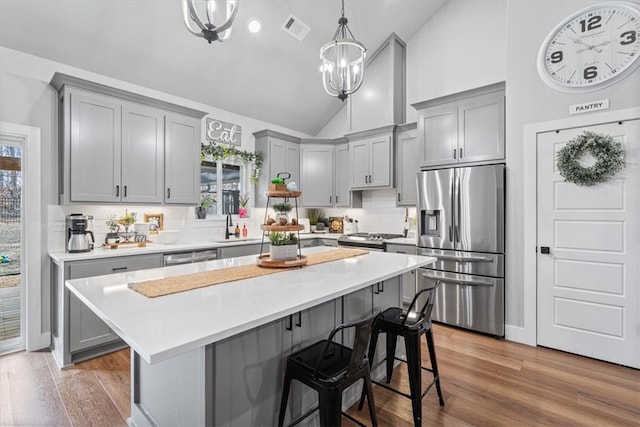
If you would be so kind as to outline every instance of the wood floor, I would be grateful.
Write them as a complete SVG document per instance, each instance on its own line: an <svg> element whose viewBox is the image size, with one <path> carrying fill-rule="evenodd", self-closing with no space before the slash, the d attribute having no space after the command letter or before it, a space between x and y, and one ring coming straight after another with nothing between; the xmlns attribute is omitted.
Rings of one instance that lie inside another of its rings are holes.
<svg viewBox="0 0 640 427"><path fill-rule="evenodd" d="M640 426L640 371L543 348L530 347L439 325L433 325L442 385L446 404L440 408L434 388L423 400L423 426ZM83 363L61 372L48 352L18 353L0 357L0 426L125 426L129 411L129 351L125 350ZM376 410L380 426L408 426L412 424L410 401L376 386L375 390ZM408 387L403 365L395 371L393 383L401 387ZM353 407L349 413L369 425L368 411L359 412ZM428 367L428 354L423 344L423 363ZM356 425L344 418L343 426Z"/></svg>

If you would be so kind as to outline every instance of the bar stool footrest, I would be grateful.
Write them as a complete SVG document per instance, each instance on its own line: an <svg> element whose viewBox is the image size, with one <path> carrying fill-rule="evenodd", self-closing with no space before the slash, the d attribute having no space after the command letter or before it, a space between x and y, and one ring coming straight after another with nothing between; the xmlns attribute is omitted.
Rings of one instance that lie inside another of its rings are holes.
<svg viewBox="0 0 640 427"><path fill-rule="evenodd" d="M376 381L372 379L372 383L381 386L406 398L411 399L411 395L405 393L391 387L385 383ZM424 397L436 383L439 378L439 375L436 375L421 394L421 398L425 398ZM375 369L386 361L387 358L385 357L372 367L372 370ZM394 356L394 359L407 364L407 361L403 359ZM421 369L429 372L433 373L432 369L421 366Z"/></svg>

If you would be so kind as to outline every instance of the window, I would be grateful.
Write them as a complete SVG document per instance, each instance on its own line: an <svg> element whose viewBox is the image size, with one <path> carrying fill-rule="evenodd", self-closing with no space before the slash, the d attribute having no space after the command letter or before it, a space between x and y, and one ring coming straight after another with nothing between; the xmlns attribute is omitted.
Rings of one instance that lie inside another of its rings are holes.
<svg viewBox="0 0 640 427"><path fill-rule="evenodd" d="M237 215L240 207L240 198L246 191L247 186L245 180L245 165L219 162L203 162L201 168L201 196L208 194L216 201L207 211L207 215L226 215L228 214Z"/></svg>

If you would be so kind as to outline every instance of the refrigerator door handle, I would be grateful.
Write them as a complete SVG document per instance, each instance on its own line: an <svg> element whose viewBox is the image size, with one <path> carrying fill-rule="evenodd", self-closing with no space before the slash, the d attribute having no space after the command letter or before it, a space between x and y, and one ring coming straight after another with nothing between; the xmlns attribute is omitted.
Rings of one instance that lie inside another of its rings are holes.
<svg viewBox="0 0 640 427"><path fill-rule="evenodd" d="M455 172L451 177L451 215L451 224L449 227L449 242L455 243L454 239L455 227L455 204L456 206L455 197Z"/></svg>
<svg viewBox="0 0 640 427"><path fill-rule="evenodd" d="M456 184L455 201L456 207L455 211L456 215L456 221L454 229L455 231L455 239L456 243L460 243L460 235L461 213L461 197L460 178L459 174L456 174Z"/></svg>
<svg viewBox="0 0 640 427"><path fill-rule="evenodd" d="M439 280L445 282L451 282L462 285L475 286L488 286L490 287L495 285L492 281L476 280L478 279L466 280L458 279L447 277L442 277L426 273L422 273L422 276L429 279Z"/></svg>
<svg viewBox="0 0 640 427"><path fill-rule="evenodd" d="M460 262L494 262L494 258L490 257L478 257L472 256L474 257L459 256L437 255L429 255L432 256L436 256L438 259L449 260Z"/></svg>

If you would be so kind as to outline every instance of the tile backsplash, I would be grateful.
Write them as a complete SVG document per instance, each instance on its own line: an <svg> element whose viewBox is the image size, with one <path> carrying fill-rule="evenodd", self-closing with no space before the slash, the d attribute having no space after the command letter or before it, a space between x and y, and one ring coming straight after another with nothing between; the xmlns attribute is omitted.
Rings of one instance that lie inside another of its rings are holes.
<svg viewBox="0 0 640 427"><path fill-rule="evenodd" d="M105 222L108 215L113 214L121 216L127 212L136 214L138 222L143 222L144 214L163 213L164 230L181 230L180 242L218 241L224 239L226 217L219 217L197 220L194 207L158 206L98 205L78 205L70 206L48 205L48 251L53 252L64 251L66 239L65 220L67 214L80 213L93 216L93 229L97 247L103 243L108 229ZM404 224L405 208L395 207L396 193L394 189L366 191L362 193L362 208L353 209L331 208L323 209L326 217L335 217L347 215L359 221L359 230L363 232L402 233ZM238 224L241 229L245 223L249 231L249 237L261 237L260 225L264 218L265 208L250 208L251 218L240 219L236 215L232 218L234 226ZM416 208L408 208L409 217L416 217ZM306 217L305 208L300 208L300 217Z"/></svg>

